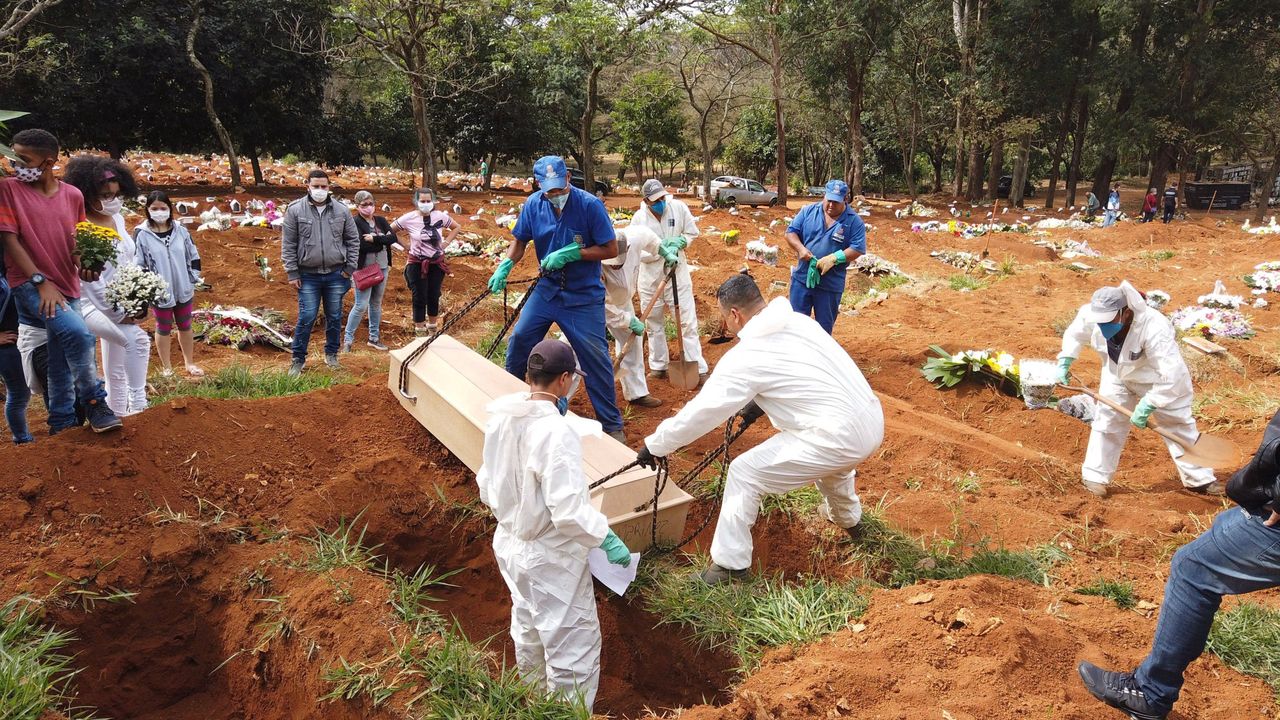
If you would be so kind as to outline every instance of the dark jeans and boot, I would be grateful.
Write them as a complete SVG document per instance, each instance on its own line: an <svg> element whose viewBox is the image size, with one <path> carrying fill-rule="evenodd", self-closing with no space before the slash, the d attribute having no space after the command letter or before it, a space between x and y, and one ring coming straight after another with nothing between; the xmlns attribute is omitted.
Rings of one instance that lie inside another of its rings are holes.
<svg viewBox="0 0 1280 720"><path fill-rule="evenodd" d="M1136 712L1137 717L1164 717L1178 699L1187 666L1202 654L1223 596L1248 593L1280 585L1280 527L1265 527L1265 516L1234 507L1219 514L1210 529L1180 549L1173 558L1151 650L1148 656L1132 674L1133 692L1123 693L1135 705L1111 705ZM1113 680L1122 684L1127 673L1119 673ZM1081 674L1089 686L1085 667L1082 663Z"/></svg>
<svg viewBox="0 0 1280 720"><path fill-rule="evenodd" d="M1165 206L1163 213L1162 220L1163 224L1168 224L1173 218L1175 212L1175 208L1171 206Z"/></svg>
<svg viewBox="0 0 1280 720"><path fill-rule="evenodd" d="M85 404L90 424L96 432L118 429L123 423L107 408L103 383L96 370L96 340L88 330L80 311L78 299L68 299L66 307L58 306L53 317L41 318L39 291L30 281L13 289L20 321L33 326L43 324L48 334L47 392L48 398L48 423L51 435L77 425L76 403L77 397Z"/></svg>
<svg viewBox="0 0 1280 720"><path fill-rule="evenodd" d="M325 316L325 337L324 352L326 357L338 355L343 332L342 300L351 285L350 279L343 276L341 269L328 273L301 273L301 286L298 291L298 319L294 332L292 350L293 365L298 368L305 363L311 334L322 302Z"/></svg>

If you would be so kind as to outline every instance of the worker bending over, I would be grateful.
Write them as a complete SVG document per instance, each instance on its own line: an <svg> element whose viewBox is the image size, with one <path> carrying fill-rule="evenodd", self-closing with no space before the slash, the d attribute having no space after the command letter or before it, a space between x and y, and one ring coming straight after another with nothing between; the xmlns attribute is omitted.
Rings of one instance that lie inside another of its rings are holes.
<svg viewBox="0 0 1280 720"><path fill-rule="evenodd" d="M849 190L847 184L834 178L826 184L823 202L807 205L794 218L787 230L786 241L798 254L797 264L792 273L790 288L790 303L794 310L807 316L811 314L828 334L832 333L846 281L846 265L866 253L866 227L860 217L847 203Z"/></svg>
<svg viewBox="0 0 1280 720"><path fill-rule="evenodd" d="M604 292L600 261L617 256L613 225L602 202L593 195L568 184L568 173L563 160L557 156L545 156L536 162L533 169L540 189L529 196L512 231L513 241L488 283L492 292L501 292L514 265L523 257L527 243L533 240L543 276L537 283L512 332L505 361L507 372L524 380L526 359L533 345L544 338L552 322L559 326L585 369L587 391L597 418L606 433L625 443L622 417L617 407L612 368L605 335Z"/></svg>
<svg viewBox="0 0 1280 720"><path fill-rule="evenodd" d="M657 459L693 442L737 413L749 424L764 414L780 432L732 461L729 468L723 500L710 552L712 563L701 576L709 585L744 577L752 561L752 530L763 494L789 492L815 483L824 499L820 513L857 539L862 506L855 490L856 468L882 444L884 422L880 402L849 355L814 320L793 311L785 297L766 303L751 276L741 274L731 277L716 292L725 329L737 335L739 343L724 354L702 390L674 416L661 423L638 454L638 463L653 468Z"/></svg>
<svg viewBox="0 0 1280 720"><path fill-rule="evenodd" d="M1087 343L1103 357L1099 394L1134 410L1131 419L1098 402L1082 469L1082 481L1087 491L1104 497L1132 425L1144 429L1153 415L1159 425L1190 446L1198 440L1199 434L1191 411L1193 398L1190 373L1179 351L1171 322L1161 313L1149 307L1141 294L1126 280L1117 287L1102 287L1093 294L1091 302L1082 306L1063 336L1062 349L1059 355L1059 383L1070 384L1069 369ZM1184 452L1177 443L1164 440L1185 487L1200 494L1223 495L1223 489L1211 470L1179 459Z"/></svg>
<svg viewBox="0 0 1280 720"><path fill-rule="evenodd" d="M642 309L655 296L664 276L669 275L674 267L674 274L647 320L649 340L649 366L655 378L666 378L669 363L669 353L665 328L666 314L675 301L671 282L679 294L682 353L683 361L697 362L701 381L705 379L709 367L702 353L690 272L685 251L690 241L701 234L686 204L670 195L660 181L651 178L641 186L644 198L638 211L633 216L629 226L648 228L660 238L660 246L654 250L642 253L639 274L639 295Z"/></svg>
<svg viewBox="0 0 1280 720"><path fill-rule="evenodd" d="M610 562L626 567L632 558L624 543L609 529L606 517L591 505L587 480L582 471L581 440L556 404L568 393L575 370L575 355L568 344L548 339L537 344L527 358L530 392L501 396L488 405L489 419L485 432L482 466L477 474L480 500L491 509L497 521L493 544L496 562L512 596L511 631L518 669L526 682L573 700L580 695L588 711L592 707L600 679L601 634L586 554L593 547L603 548Z"/></svg>
<svg viewBox="0 0 1280 720"><path fill-rule="evenodd" d="M623 395L629 404L646 408L659 407L663 401L649 395L645 372L643 343L641 339L647 325L635 315L634 299L637 287L639 267L643 253L658 253L660 242L658 236L648 228L634 226L615 230L619 254L614 258L602 261L604 283L606 291L605 309L606 325L615 342L616 352L620 354L629 343L618 367L618 378L622 387Z"/></svg>

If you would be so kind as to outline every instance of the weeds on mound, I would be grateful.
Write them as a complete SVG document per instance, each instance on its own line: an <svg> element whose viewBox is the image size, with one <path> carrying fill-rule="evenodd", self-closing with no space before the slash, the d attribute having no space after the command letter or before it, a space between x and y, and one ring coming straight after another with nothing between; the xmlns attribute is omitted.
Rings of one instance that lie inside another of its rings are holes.
<svg viewBox="0 0 1280 720"><path fill-rule="evenodd" d="M70 682L78 671L72 668L72 657L63 651L72 639L70 633L54 630L39 621L39 602L24 596L16 596L0 606L0 709L5 720L35 720L46 717L64 717L70 720L88 720L94 716L90 710L75 706L75 694Z"/></svg>
<svg viewBox="0 0 1280 720"><path fill-rule="evenodd" d="M1130 610L1136 607L1137 599L1134 593L1134 587L1132 582L1124 581L1114 581L1100 578L1092 584L1076 588L1075 592L1082 595L1106 597L1114 602L1117 607L1123 610Z"/></svg>
<svg viewBox="0 0 1280 720"><path fill-rule="evenodd" d="M1267 682L1280 698L1280 611L1249 602L1245 602L1230 610L1217 612L1206 649L1216 654L1229 666L1243 673L1257 677Z"/></svg>
<svg viewBox="0 0 1280 720"><path fill-rule="evenodd" d="M288 396L332 387L336 385L354 382L354 378L345 374L335 374L324 372L305 372L296 377L291 377L286 370L266 370L255 372L246 366L235 364L197 380L179 378L171 380L157 380L161 393L151 398L151 406L159 405L179 397L195 397L213 399L257 399Z"/></svg>

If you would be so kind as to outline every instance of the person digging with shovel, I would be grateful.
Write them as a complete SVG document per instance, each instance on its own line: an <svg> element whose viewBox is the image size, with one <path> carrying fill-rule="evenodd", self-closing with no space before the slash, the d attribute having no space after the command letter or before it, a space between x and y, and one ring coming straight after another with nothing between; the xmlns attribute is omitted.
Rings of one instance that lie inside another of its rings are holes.
<svg viewBox="0 0 1280 720"><path fill-rule="evenodd" d="M634 299L636 293L641 255L646 252L657 253L661 240L654 232L644 227L633 226L614 230L619 251L616 257L602 261L604 283L606 291L605 306L606 326L613 338L620 358L615 361L615 373L621 385L624 397L630 405L646 408L660 407L663 401L650 395L645 374L644 355L641 339L646 329L645 320L635 314Z"/></svg>
<svg viewBox="0 0 1280 720"><path fill-rule="evenodd" d="M854 541L860 538L861 505L855 489L856 468L881 446L885 424L881 404L850 355L814 320L793 311L787 297L766 303L752 277L738 273L719 286L717 298L725 328L739 338L738 344L723 355L700 392L673 417L662 422L637 454L638 464L655 469L659 459L694 441L738 413L748 425L765 414L780 432L734 459L729 466L721 508L710 551L712 563L700 576L708 585L746 577L754 548L751 533L764 494L783 493L815 484L824 499L819 513L845 530Z"/></svg>
<svg viewBox="0 0 1280 720"><path fill-rule="evenodd" d="M1082 470L1082 481L1086 491L1105 498L1131 426L1144 429L1153 416L1160 427L1182 443L1164 439L1184 486L1195 493L1222 496L1224 486L1215 480L1213 468L1197 466L1183 459L1183 446L1193 446L1200 436L1191 412L1193 396L1190 374L1178 348L1173 327L1164 315L1149 307L1140 293L1126 280L1117 287L1102 287L1093 294L1091 302L1082 306L1064 334L1058 361L1060 384L1070 385L1070 367L1087 344L1104 357L1098 395L1132 409L1131 419L1101 401L1097 405Z"/></svg>

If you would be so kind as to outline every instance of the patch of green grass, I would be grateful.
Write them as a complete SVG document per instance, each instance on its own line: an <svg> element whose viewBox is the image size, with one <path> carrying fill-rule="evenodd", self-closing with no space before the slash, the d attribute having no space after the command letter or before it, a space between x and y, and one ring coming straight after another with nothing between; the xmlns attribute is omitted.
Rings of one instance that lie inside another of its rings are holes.
<svg viewBox="0 0 1280 720"><path fill-rule="evenodd" d="M399 686L386 683L382 677L383 668L392 658L388 658L376 664L365 662L350 662L344 657L340 657L337 666L331 666L322 673L321 680L333 685L332 689L320 698L321 701L354 700L363 696L367 698L373 707L379 707L400 690Z"/></svg>
<svg viewBox="0 0 1280 720"><path fill-rule="evenodd" d="M688 626L696 640L705 646L725 648L735 655L743 672L755 668L766 648L786 644L803 644L846 627L865 612L869 601L857 582L844 583L809 577L792 584L777 578L755 577L748 581L708 586L692 573L675 572L669 565L654 563L650 566L652 587L645 595L647 608L662 618L662 622Z"/></svg>
<svg viewBox="0 0 1280 720"><path fill-rule="evenodd" d="M442 616L426 604L439 600L428 593L432 588L440 586L452 586L444 581L461 570L456 570L439 574L434 566L423 564L411 576L397 570L389 575L392 587L389 603L400 620L419 629L427 628L437 631L443 628Z"/></svg>
<svg viewBox="0 0 1280 720"><path fill-rule="evenodd" d="M1074 320L1076 313L1073 311L1057 316L1050 322L1050 327L1059 338L1064 335L1066 330Z"/></svg>
<svg viewBox="0 0 1280 720"><path fill-rule="evenodd" d="M1138 258L1151 263L1159 263L1171 259L1176 256L1176 251L1165 249L1164 250L1146 251L1140 254Z"/></svg>
<svg viewBox="0 0 1280 720"><path fill-rule="evenodd" d="M761 515L768 515L776 513L784 515L790 518L814 511L821 505L823 498L815 486L808 486L785 493L765 495L761 502Z"/></svg>
<svg viewBox="0 0 1280 720"><path fill-rule="evenodd" d="M1017 268L1017 264L1015 258L1011 255L1007 255L998 263L998 275L1007 277L1016 274Z"/></svg>
<svg viewBox="0 0 1280 720"><path fill-rule="evenodd" d="M346 373L306 372L293 378L284 370L267 370L255 372L246 366L234 364L198 380L177 378L170 387L161 382L161 393L152 398L151 405L158 405L179 397L193 397L217 399L255 399L288 396L332 387L336 385L354 382L354 378Z"/></svg>
<svg viewBox="0 0 1280 720"><path fill-rule="evenodd" d="M664 333L668 342L673 341L677 338L678 330L671 314L664 317Z"/></svg>
<svg viewBox="0 0 1280 720"><path fill-rule="evenodd" d="M1280 695L1280 610L1271 609L1252 603L1243 603L1231 610L1217 613L1208 641L1207 649L1216 654L1228 665L1241 672L1263 679Z"/></svg>
<svg viewBox="0 0 1280 720"><path fill-rule="evenodd" d="M1114 581L1100 578L1092 584L1076 588L1075 592L1082 595L1106 597L1114 602L1119 609L1130 610L1136 607L1137 599L1134 593L1133 583L1128 581Z"/></svg>
<svg viewBox="0 0 1280 720"><path fill-rule="evenodd" d="M984 279L962 274L957 274L948 277L948 284L951 290L956 291L976 291L987 287L988 283Z"/></svg>
<svg viewBox="0 0 1280 720"><path fill-rule="evenodd" d="M1280 405L1280 397L1276 397L1254 383L1250 383L1247 387L1221 385L1207 392L1197 393L1192 403L1192 411L1196 419L1208 425L1210 429L1224 431L1239 427L1256 430L1262 427ZM1232 409L1240 409L1249 420L1238 422L1232 419Z"/></svg>
<svg viewBox="0 0 1280 720"><path fill-rule="evenodd" d="M974 494L981 491L981 486L980 477L971 470L965 474L957 477L952 480L953 485L957 491L963 494Z"/></svg>
<svg viewBox="0 0 1280 720"><path fill-rule="evenodd" d="M367 524L353 537L354 525L360 518L359 514L352 520L341 519L337 528L331 532L319 528L311 535L303 538L312 549L304 564L306 569L316 572L325 572L344 567L366 570L372 567L375 557L374 551L378 548L369 548L364 545L364 537L367 530Z"/></svg>
<svg viewBox="0 0 1280 720"><path fill-rule="evenodd" d="M881 277L876 284L876 289L882 292L886 292L893 289L910 283L910 279L904 275L892 274Z"/></svg>
<svg viewBox="0 0 1280 720"><path fill-rule="evenodd" d="M26 596L17 596L0 605L0 715L7 720L35 720L46 717L65 717L69 720L87 720L93 717L92 711L75 705L75 693L70 682L78 671L73 668L72 659L64 650L72 641L70 633L55 630L41 622L38 602Z"/></svg>
<svg viewBox="0 0 1280 720"><path fill-rule="evenodd" d="M488 355L492 362L500 366L504 365L506 356L509 333L497 342L497 348L490 352L491 348L498 339L498 335L502 328L503 323L491 322L484 337L477 341L473 348L480 355Z"/></svg>

